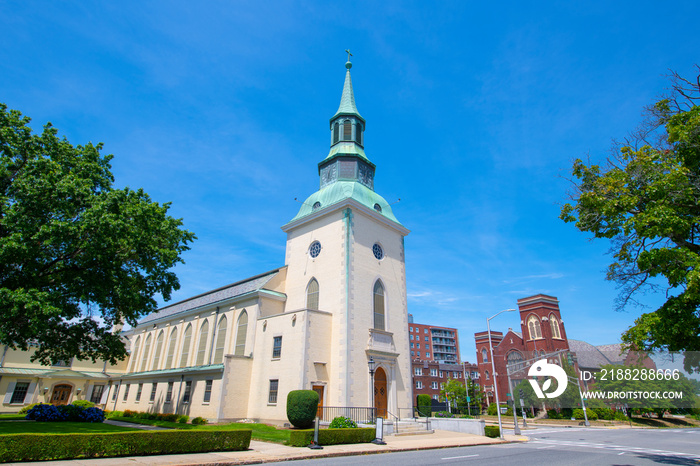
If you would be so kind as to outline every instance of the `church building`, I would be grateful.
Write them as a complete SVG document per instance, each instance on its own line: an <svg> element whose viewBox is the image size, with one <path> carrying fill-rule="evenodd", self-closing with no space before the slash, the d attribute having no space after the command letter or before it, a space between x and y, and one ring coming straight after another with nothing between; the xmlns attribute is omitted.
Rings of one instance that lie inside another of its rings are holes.
<svg viewBox="0 0 700 466"><path fill-rule="evenodd" d="M308 389L318 391L323 407L376 407L378 415L398 414L413 406L412 396L405 272L404 238L409 232L394 215L388 202L374 190L375 165L364 152L365 121L356 108L348 59L340 106L330 120L330 152L318 165L320 187L304 201L298 213L281 229L287 234L284 266L167 306L140 320L137 326L123 333L131 356L120 365L78 377L68 367L60 369L72 377L42 378L41 373L28 376L24 396L5 395L4 412L35 402L51 402L57 386L62 386L62 402L91 397L106 409L175 413L204 417L212 421L248 419L277 423L286 422L286 397L291 390ZM0 392L19 380L1 369ZM369 370L370 361L375 366L372 376Z"/></svg>

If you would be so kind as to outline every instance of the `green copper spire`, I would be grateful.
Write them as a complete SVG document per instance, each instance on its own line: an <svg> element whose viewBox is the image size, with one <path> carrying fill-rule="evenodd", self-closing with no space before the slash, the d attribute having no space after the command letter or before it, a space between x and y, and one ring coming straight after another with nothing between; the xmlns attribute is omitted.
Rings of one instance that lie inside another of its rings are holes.
<svg viewBox="0 0 700 466"><path fill-rule="evenodd" d="M355 102L350 70L352 67L350 60L351 53L347 50L348 56L348 60L345 65L347 70L342 94L340 103L337 113L330 119L333 119L339 115L354 115L362 118L357 109Z"/></svg>
<svg viewBox="0 0 700 466"><path fill-rule="evenodd" d="M340 206L351 200L363 207L374 216L382 217L402 227L394 215L390 205L385 199L374 191L374 176L376 167L366 156L364 150L364 142L365 120L359 114L356 107L350 73L351 66L350 53L347 49L348 56L346 76L340 106L335 115L330 119L331 145L329 155L318 164L320 183L319 190L307 198L297 214L288 225L292 224L308 216L322 212L334 206Z"/></svg>

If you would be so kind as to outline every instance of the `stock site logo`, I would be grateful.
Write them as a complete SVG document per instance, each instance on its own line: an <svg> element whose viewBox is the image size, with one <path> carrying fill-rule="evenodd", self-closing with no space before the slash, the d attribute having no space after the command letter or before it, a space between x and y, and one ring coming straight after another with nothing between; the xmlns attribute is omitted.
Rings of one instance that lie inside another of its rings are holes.
<svg viewBox="0 0 700 466"><path fill-rule="evenodd" d="M528 376L533 377L545 377L546 379L541 389L537 380L532 379L528 379L537 397L542 399L546 398L554 398L559 396L565 391L568 382L566 373L563 368L555 364L551 364L544 358L534 363L530 368L528 372ZM557 379L557 387L555 391L551 393L545 393L551 387L552 378Z"/></svg>

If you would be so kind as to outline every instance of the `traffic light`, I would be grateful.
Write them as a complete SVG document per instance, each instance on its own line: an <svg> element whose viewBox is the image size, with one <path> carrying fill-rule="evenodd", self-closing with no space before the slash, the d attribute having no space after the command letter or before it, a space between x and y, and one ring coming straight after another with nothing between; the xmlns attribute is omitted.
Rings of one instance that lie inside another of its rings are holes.
<svg viewBox="0 0 700 466"><path fill-rule="evenodd" d="M524 397L524 391L521 389L519 389L519 395L522 400Z"/></svg>

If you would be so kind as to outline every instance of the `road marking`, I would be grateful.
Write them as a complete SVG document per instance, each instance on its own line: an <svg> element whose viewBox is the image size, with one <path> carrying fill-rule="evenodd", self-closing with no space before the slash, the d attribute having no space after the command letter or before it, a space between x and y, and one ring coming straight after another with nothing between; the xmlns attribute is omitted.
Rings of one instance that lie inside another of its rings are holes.
<svg viewBox="0 0 700 466"><path fill-rule="evenodd" d="M475 455L469 455L452 457L442 458L442 460L462 459L465 458L476 457L480 456L477 454L473 454Z"/></svg>
<svg viewBox="0 0 700 466"><path fill-rule="evenodd" d="M539 447L537 449L553 448L558 447L577 447L582 448L605 449L616 451L625 450L621 453L629 452L627 453L655 454L663 456L682 457L696 460L700 458L697 454L686 453L662 450L639 447L594 443L581 441L577 441L541 439L536 439L536 441L531 443L549 444L549 446Z"/></svg>
<svg viewBox="0 0 700 466"><path fill-rule="evenodd" d="M625 452L622 452L617 455L620 456L621 456L625 454Z"/></svg>

